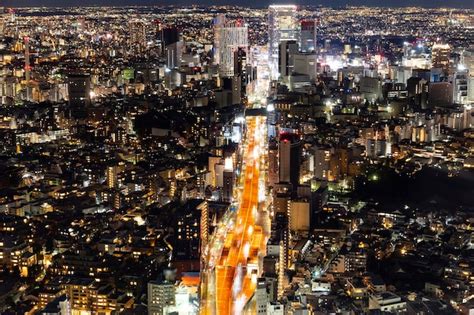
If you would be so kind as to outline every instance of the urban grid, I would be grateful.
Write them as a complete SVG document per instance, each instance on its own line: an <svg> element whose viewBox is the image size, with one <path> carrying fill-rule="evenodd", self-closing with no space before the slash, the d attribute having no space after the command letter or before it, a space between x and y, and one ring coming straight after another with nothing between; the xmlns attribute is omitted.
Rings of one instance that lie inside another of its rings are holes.
<svg viewBox="0 0 474 315"><path fill-rule="evenodd" d="M290 3L259 6L251 7L231 5L187 5L64 7L0 7L0 314L85 315L137 314L162 315L247 315L400 314L415 315L474 314L474 9L448 8L296 5Z"/></svg>

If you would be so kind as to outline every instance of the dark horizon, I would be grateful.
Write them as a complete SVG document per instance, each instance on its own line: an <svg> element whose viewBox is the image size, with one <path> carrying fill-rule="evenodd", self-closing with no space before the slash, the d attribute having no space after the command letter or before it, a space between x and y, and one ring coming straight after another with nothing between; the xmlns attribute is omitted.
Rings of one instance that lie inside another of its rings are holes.
<svg viewBox="0 0 474 315"><path fill-rule="evenodd" d="M190 1L186 0L170 1L140 0L71 0L66 4L64 0L4 0L1 6L18 8L31 7L86 7L107 6L112 7L135 6L162 6L175 5L179 6L188 5L211 6L220 5L233 5L245 7L253 7L262 8L272 4L290 3L299 5L333 7L356 6L379 7L392 7L396 8L409 7L440 8L474 9L474 1L460 0L454 0L447 3L443 0L352 0L337 0L333 1L329 0L311 1L306 0L288 1L260 1L257 6L254 1L246 0L236 0L216 1L212 3L205 1Z"/></svg>

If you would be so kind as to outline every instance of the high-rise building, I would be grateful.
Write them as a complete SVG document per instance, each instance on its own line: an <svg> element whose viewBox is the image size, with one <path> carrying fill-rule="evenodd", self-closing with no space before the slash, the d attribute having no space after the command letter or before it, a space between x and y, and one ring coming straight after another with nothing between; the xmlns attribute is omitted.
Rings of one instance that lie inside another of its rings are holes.
<svg viewBox="0 0 474 315"><path fill-rule="evenodd" d="M431 82L429 85L429 94L428 103L431 108L436 107L449 107L453 105L453 84L449 82Z"/></svg>
<svg viewBox="0 0 474 315"><path fill-rule="evenodd" d="M291 183L295 189L299 184L301 155L301 142L297 135L288 133L284 133L280 135L279 152L279 181L284 182Z"/></svg>
<svg viewBox="0 0 474 315"><path fill-rule="evenodd" d="M219 65L219 74L223 77L231 77L235 75L235 52L242 48L241 56L245 53L245 57L248 53L248 28L242 20L230 21L226 20L225 16L219 15L215 20L214 31L215 35L214 40L214 62Z"/></svg>
<svg viewBox="0 0 474 315"><path fill-rule="evenodd" d="M467 70L468 74L468 83L467 81L468 87L468 98L467 96L468 101L473 102L474 102L474 47L469 47L471 48L467 49L462 53L461 58L461 67L463 67Z"/></svg>
<svg viewBox="0 0 474 315"><path fill-rule="evenodd" d="M107 184L108 188L116 188L118 184L118 177L117 179L118 173L118 169L116 165L111 165L107 167L106 177L107 179Z"/></svg>
<svg viewBox="0 0 474 315"><path fill-rule="evenodd" d="M71 106L80 107L86 106L90 104L91 80L89 74L72 74L68 76L68 85L69 103Z"/></svg>
<svg viewBox="0 0 474 315"><path fill-rule="evenodd" d="M131 21L129 24L129 29L130 35L129 40L130 46L134 48L136 52L144 52L146 48L147 41L146 40L146 30L145 25L143 22L139 21Z"/></svg>
<svg viewBox="0 0 474 315"><path fill-rule="evenodd" d="M277 295L279 299L283 296L284 290L286 283L286 271L288 263L288 238L287 231L285 231L285 236L280 243L278 266L278 291Z"/></svg>
<svg viewBox="0 0 474 315"><path fill-rule="evenodd" d="M165 46L178 42L180 40L179 31L176 27L165 27L160 30L160 39L161 43Z"/></svg>
<svg viewBox="0 0 474 315"><path fill-rule="evenodd" d="M180 42L180 35L179 30L175 27L160 27L158 33L159 40L160 44L160 49L162 56L167 58L167 65L169 69L173 69L177 64L178 59L179 61L181 44L177 44Z"/></svg>
<svg viewBox="0 0 474 315"><path fill-rule="evenodd" d="M233 188L234 178L234 174L232 157L226 157L224 164L223 181L223 201L230 202L232 201Z"/></svg>
<svg viewBox="0 0 474 315"><path fill-rule="evenodd" d="M268 164L269 162L268 171L268 182L269 186L273 187L279 180L278 157L278 147L276 142L271 144L269 147L268 154Z"/></svg>
<svg viewBox="0 0 474 315"><path fill-rule="evenodd" d="M315 52L317 47L317 33L316 20L303 20L301 22L300 45L300 50L303 52Z"/></svg>
<svg viewBox="0 0 474 315"><path fill-rule="evenodd" d="M164 313L163 311L165 307L175 304L175 288L174 284L167 281L160 282L158 281L150 281L148 284L148 288L147 292L148 296L148 315L163 315Z"/></svg>
<svg viewBox="0 0 474 315"><path fill-rule="evenodd" d="M271 78L275 80L279 78L278 72L279 46L282 41L298 41L298 26L296 12L297 14L297 6L293 5L271 5L269 8L268 18L269 46L269 65Z"/></svg>
<svg viewBox="0 0 474 315"><path fill-rule="evenodd" d="M267 314L267 305L268 301L267 284L265 278L259 278L257 281L257 286L255 294L256 300L256 314L260 314L265 315Z"/></svg>
<svg viewBox="0 0 474 315"><path fill-rule="evenodd" d="M208 244L210 228L209 227L210 223L209 212L209 206L207 201L203 201L202 203L197 206L197 209L201 211L200 220L200 234L201 250L201 254L207 245ZM206 257L203 255L201 255L201 259L202 258Z"/></svg>
<svg viewBox="0 0 474 315"><path fill-rule="evenodd" d="M245 93L247 84L250 80L250 75L248 72L247 54L247 50L243 47L239 47L234 53L234 76L240 78L241 83L241 87L242 93Z"/></svg>
<svg viewBox="0 0 474 315"><path fill-rule="evenodd" d="M298 45L296 41L282 41L279 46L278 62L278 66L279 76L283 78L287 78L289 76L293 73L294 63L294 57L298 52Z"/></svg>
<svg viewBox="0 0 474 315"><path fill-rule="evenodd" d="M310 202L307 200L292 200L290 204L289 211L289 225L290 231L295 231L300 232L309 231L310 225Z"/></svg>
<svg viewBox="0 0 474 315"><path fill-rule="evenodd" d="M293 72L295 73L307 75L313 81L317 76L317 57L316 53L298 53L293 56Z"/></svg>
<svg viewBox="0 0 474 315"><path fill-rule="evenodd" d="M238 48L234 53L234 73L236 76L240 76L244 77L246 76L247 64L247 50L243 47L238 47Z"/></svg>
<svg viewBox="0 0 474 315"><path fill-rule="evenodd" d="M216 65L220 64L220 51L222 39L222 35L221 29L225 23L226 19L224 14L219 14L214 18L213 23L214 42L213 49L213 61Z"/></svg>
<svg viewBox="0 0 474 315"><path fill-rule="evenodd" d="M317 146L313 148L314 158L314 175L316 179L321 180L328 180L329 176L329 172L331 156L331 151L330 147L327 147Z"/></svg>
<svg viewBox="0 0 474 315"><path fill-rule="evenodd" d="M182 55L183 43L180 41L178 41L173 43L166 46L165 47L166 65L168 69L174 69L179 68L181 64Z"/></svg>
<svg viewBox="0 0 474 315"><path fill-rule="evenodd" d="M432 50L432 67L434 68L438 68L443 69L444 72L447 73L449 72L450 64L450 57L451 49L449 45L450 44L440 44L438 43L433 45Z"/></svg>
<svg viewBox="0 0 474 315"><path fill-rule="evenodd" d="M468 93L469 85L469 75L467 70L465 69L461 69L463 70L456 71L453 76L453 99L455 103L460 104L466 104L468 101L468 97L469 97Z"/></svg>

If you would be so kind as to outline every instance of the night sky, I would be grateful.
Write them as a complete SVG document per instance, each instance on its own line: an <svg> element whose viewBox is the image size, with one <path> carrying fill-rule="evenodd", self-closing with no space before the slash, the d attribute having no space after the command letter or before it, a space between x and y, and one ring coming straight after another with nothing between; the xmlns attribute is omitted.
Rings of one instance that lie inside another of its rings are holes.
<svg viewBox="0 0 474 315"><path fill-rule="evenodd" d="M309 0L279 1L266 0L262 1L248 0L221 0L217 1L187 0L164 1L158 0L4 0L0 1L0 5L9 7L32 6L96 6L105 5L112 6L143 5L190 4L208 5L231 4L246 6L254 6L263 7L273 3L286 3L303 4L320 5L336 7L347 5L387 6L413 6L436 7L447 7L474 8L474 1L472 0L378 0L317 0L313 1Z"/></svg>

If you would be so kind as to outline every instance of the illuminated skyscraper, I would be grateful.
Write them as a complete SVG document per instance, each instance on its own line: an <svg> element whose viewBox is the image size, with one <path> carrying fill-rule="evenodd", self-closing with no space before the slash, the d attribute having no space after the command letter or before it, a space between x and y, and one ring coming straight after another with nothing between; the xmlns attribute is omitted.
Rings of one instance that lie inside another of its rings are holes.
<svg viewBox="0 0 474 315"><path fill-rule="evenodd" d="M462 55L462 63L461 68L463 67L467 70L468 74L468 80L467 84L468 86L467 90L468 98L467 96L468 101L473 102L474 100L474 47L470 47L470 48L464 51Z"/></svg>
<svg viewBox="0 0 474 315"><path fill-rule="evenodd" d="M180 67L181 63L182 55L183 43L182 41L178 41L173 43L166 46L165 49L166 61L166 65L168 69L175 69Z"/></svg>
<svg viewBox="0 0 474 315"><path fill-rule="evenodd" d="M317 30L316 25L316 21L314 20L303 20L301 23L300 46L300 50L303 52L312 52L316 51L317 44L316 40Z"/></svg>
<svg viewBox="0 0 474 315"><path fill-rule="evenodd" d="M271 5L269 8L268 20L269 44L269 62L270 72L272 79L278 79L279 75L278 74L279 44L283 41L298 41L298 36L297 9L296 5Z"/></svg>
<svg viewBox="0 0 474 315"><path fill-rule="evenodd" d="M145 25L143 22L139 21L133 21L129 23L130 38L129 39L131 47L132 47L138 52L144 52L146 48L146 34Z"/></svg>
<svg viewBox="0 0 474 315"><path fill-rule="evenodd" d="M225 15L223 14L219 14L214 18L213 23L214 40L213 53L213 60L214 64L220 64L220 50L221 44L222 38L221 40L222 35L221 28L224 26L225 22Z"/></svg>
<svg viewBox="0 0 474 315"><path fill-rule="evenodd" d="M449 45L447 44L434 44L432 48L432 67L435 68L441 68L446 73L450 72L449 71L450 61L450 55L451 49Z"/></svg>
<svg viewBox="0 0 474 315"><path fill-rule="evenodd" d="M460 104L465 104L468 102L469 84L469 75L467 69L460 69L454 73L453 78L453 99L455 103Z"/></svg>
<svg viewBox="0 0 474 315"><path fill-rule="evenodd" d="M160 40L162 44L164 47L171 44L178 42L180 39L179 30L175 27L165 27L160 30Z"/></svg>
<svg viewBox="0 0 474 315"><path fill-rule="evenodd" d="M89 74L72 74L68 76L68 85L69 103L71 106L80 107L86 106L90 104L91 79Z"/></svg>
<svg viewBox="0 0 474 315"><path fill-rule="evenodd" d="M245 93L247 84L250 80L251 74L249 74L247 70L248 66L247 59L247 49L243 47L239 47L234 53L234 76L236 76L240 78L241 84L241 89L242 93Z"/></svg>
<svg viewBox="0 0 474 315"><path fill-rule="evenodd" d="M240 76L244 76L246 75L247 57L247 53L245 48L243 47L239 47L234 53L234 74Z"/></svg>
<svg viewBox="0 0 474 315"><path fill-rule="evenodd" d="M294 189L299 185L299 177L301 157L301 143L296 134L280 134L279 153L279 178L280 182L292 183Z"/></svg>
<svg viewBox="0 0 474 315"><path fill-rule="evenodd" d="M180 37L179 30L174 27L161 27L160 25L159 33L160 49L161 53L167 60L166 64L169 69L173 69L179 67L180 63L181 56L182 42L180 41Z"/></svg>
<svg viewBox="0 0 474 315"><path fill-rule="evenodd" d="M294 41L282 41L279 46L278 65L278 70L280 77L286 78L293 73L294 63L294 57L298 52L298 44Z"/></svg>
<svg viewBox="0 0 474 315"><path fill-rule="evenodd" d="M235 53L240 48L246 56L248 52L248 28L242 20L231 21L227 21L223 15L219 15L215 20L214 31L215 35L214 54L214 62L219 65L219 72L222 77L232 77L235 73Z"/></svg>

